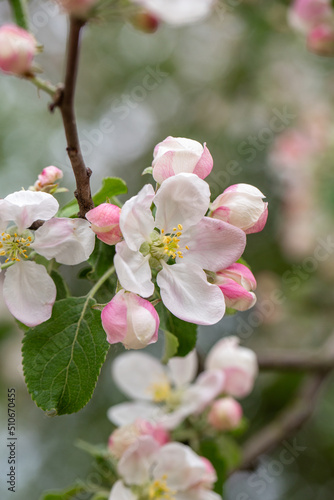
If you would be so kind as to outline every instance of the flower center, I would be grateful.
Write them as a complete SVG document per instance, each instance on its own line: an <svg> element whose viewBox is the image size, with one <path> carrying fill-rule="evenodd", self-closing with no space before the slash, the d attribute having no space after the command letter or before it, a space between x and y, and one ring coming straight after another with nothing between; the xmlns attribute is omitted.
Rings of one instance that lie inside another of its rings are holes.
<svg viewBox="0 0 334 500"><path fill-rule="evenodd" d="M149 486L148 493L148 499L151 500L174 500L176 492L170 489L167 485L167 475L163 475L161 479L157 480L156 480Z"/></svg>
<svg viewBox="0 0 334 500"><path fill-rule="evenodd" d="M172 391L170 384L168 380L162 380L159 382L153 383L149 388L149 392L152 394L154 402L158 403L167 401L170 398Z"/></svg>
<svg viewBox="0 0 334 500"><path fill-rule="evenodd" d="M19 236L18 237L17 233L12 234L3 232L0 238L0 256L6 256L7 258L5 261L6 263L10 261L17 262L21 261L21 257L28 258L27 251L33 238L29 235L27 237Z"/></svg>

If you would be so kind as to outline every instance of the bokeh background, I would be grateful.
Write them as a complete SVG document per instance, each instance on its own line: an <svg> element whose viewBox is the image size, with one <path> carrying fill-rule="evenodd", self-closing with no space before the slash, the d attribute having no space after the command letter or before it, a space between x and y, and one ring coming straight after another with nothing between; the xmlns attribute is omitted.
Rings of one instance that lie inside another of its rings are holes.
<svg viewBox="0 0 334 500"><path fill-rule="evenodd" d="M131 196L149 179L140 173L151 164L153 147L168 135L187 137L206 142L214 158L214 170L208 179L214 198L229 185L241 182L253 184L266 194L270 208L269 220L263 233L249 236L245 256L258 280L258 304L252 311L225 318L217 325L200 329L198 348L203 353L220 337L232 334L240 336L243 344L252 348L317 349L332 331L334 312L334 250L332 246L334 214L333 133L334 61L307 51L304 37L295 33L287 23L287 2L268 0L232 0L221 4L207 21L184 28L161 26L155 34L144 34L130 24L116 20L100 21L88 27L84 35L76 103L80 133L87 164L93 170L92 191L98 190L103 176L121 176L128 184ZM112 429L105 415L108 407L123 399L111 380L110 367L113 357L123 350L119 347L112 347L92 400L79 414L54 418L47 417L29 398L20 366L20 344L22 336L0 300L0 338L1 410L0 470L6 471L6 399L8 386L17 390L18 466L17 492L10 498L38 500L44 490L64 487L88 473L91 481L95 481L91 458L75 446L76 439L105 444ZM47 109L48 98L25 81L0 74L0 197L33 184L39 172L47 165L56 165L64 170L64 184L71 192L57 196L60 203L68 202L74 189L73 176L66 156L64 134L59 113L50 114ZM334 483L334 386L332 379L322 392L312 420L296 435L297 444L305 449L290 463L278 471L272 465L282 448L261 459L260 468L267 473L260 486L257 475L242 474L228 480L224 500L332 500ZM56 83L62 80L67 27L66 19L53 1L34 0L30 4L31 28L46 50L37 58L47 78ZM261 375L252 395L242 402L253 429L258 428L277 414L292 397L301 381L301 376L274 372ZM63 268L70 280L72 293L79 295L87 291L86 283L76 279L76 270ZM0 2L0 25L11 20L6 0ZM0 491L1 498L7 498L7 489L2 472ZM159 343L148 350L160 356L163 344ZM319 244L325 257L319 261L316 250Z"/></svg>

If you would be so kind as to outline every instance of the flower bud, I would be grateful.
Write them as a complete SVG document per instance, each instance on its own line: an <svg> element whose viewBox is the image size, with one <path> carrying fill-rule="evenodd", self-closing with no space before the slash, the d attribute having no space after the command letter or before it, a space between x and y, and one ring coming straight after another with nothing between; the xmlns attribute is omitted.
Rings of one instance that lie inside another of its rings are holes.
<svg viewBox="0 0 334 500"><path fill-rule="evenodd" d="M259 232L264 228L268 215L268 203L263 202L264 195L256 187L246 184L237 184L229 187L212 203L210 215L214 218L227 222L241 229L247 234Z"/></svg>
<svg viewBox="0 0 334 500"><path fill-rule="evenodd" d="M211 171L213 167L213 160L211 155L205 144L202 146L199 142L185 138L175 138L170 136L156 146L154 150L154 157L152 165L153 169L153 178L160 184L169 177L182 173L193 173L204 179Z"/></svg>
<svg viewBox="0 0 334 500"><path fill-rule="evenodd" d="M118 206L108 203L103 203L86 213L86 218L91 224L91 228L95 233L99 239L109 245L114 245L122 240L122 235L119 224L121 210Z"/></svg>
<svg viewBox="0 0 334 500"><path fill-rule="evenodd" d="M309 33L307 37L307 45L309 50L314 53L318 55L325 56L334 56L334 26L327 24L320 24L312 29Z"/></svg>
<svg viewBox="0 0 334 500"><path fill-rule="evenodd" d="M44 190L49 186L53 186L56 182L58 180L62 178L63 174L62 170L54 166L49 166L45 168L44 168L40 174L38 175L38 179L35 183L34 186L34 190L37 191Z"/></svg>
<svg viewBox="0 0 334 500"><path fill-rule="evenodd" d="M37 46L35 38L25 30L17 26L7 24L9 25L3 25L0 29L0 68L3 72L20 76L31 73L32 62L37 50Z"/></svg>
<svg viewBox="0 0 334 500"><path fill-rule="evenodd" d="M96 4L98 0L58 0L58 3L62 6L64 10L70 14L72 14L81 17L85 17L86 15L92 7Z"/></svg>
<svg viewBox="0 0 334 500"><path fill-rule="evenodd" d="M161 446L170 441L170 437L167 431L159 424L155 424L145 420L138 418L135 422L118 428L110 435L108 443L108 448L110 452L115 458L120 459L126 450L142 436L151 436Z"/></svg>
<svg viewBox="0 0 334 500"><path fill-rule="evenodd" d="M243 413L241 405L234 399L230 397L226 397L218 400L214 402L212 406L208 415L208 421L212 427L220 431L227 431L232 430L238 427L240 423Z"/></svg>
<svg viewBox="0 0 334 500"><path fill-rule="evenodd" d="M226 306L240 311L244 311L254 306L256 302L256 295L251 291L256 289L256 281L254 276L250 270L244 265L239 263L236 263L216 273L215 284L220 288L224 295Z"/></svg>
<svg viewBox="0 0 334 500"><path fill-rule="evenodd" d="M294 0L294 1L288 12L288 20L291 27L303 33L307 33L309 29L329 18L332 13L332 11L329 0Z"/></svg>
<svg viewBox="0 0 334 500"><path fill-rule="evenodd" d="M209 352L205 364L206 370L224 370L225 378L224 392L235 397L243 397L250 393L253 387L255 378L258 372L258 367L256 355L252 350L239 346L239 339L234 336L224 338L215 344Z"/></svg>
<svg viewBox="0 0 334 500"><path fill-rule="evenodd" d="M104 308L101 315L102 323L104 329L107 334L107 339L110 344L121 342L126 349L140 349L145 347L149 344L154 343L158 340L159 317L154 307L150 302L131 292L127 292L121 289L115 296Z"/></svg>

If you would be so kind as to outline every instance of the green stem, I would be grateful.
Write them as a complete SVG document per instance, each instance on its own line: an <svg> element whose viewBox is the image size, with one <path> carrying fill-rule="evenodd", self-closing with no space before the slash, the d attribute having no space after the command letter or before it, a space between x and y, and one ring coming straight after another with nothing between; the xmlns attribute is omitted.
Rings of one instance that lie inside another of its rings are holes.
<svg viewBox="0 0 334 500"><path fill-rule="evenodd" d="M9 0L14 16L17 25L26 30L29 31L28 15L27 4L26 0Z"/></svg>
<svg viewBox="0 0 334 500"><path fill-rule="evenodd" d="M91 298L94 297L94 296L100 288L115 271L115 267L113 265L109 270L105 272L105 273L94 286L87 295L87 298Z"/></svg>
<svg viewBox="0 0 334 500"><path fill-rule="evenodd" d="M38 89L42 90L52 97L54 97L57 91L57 88L49 82L35 76L31 77L28 77L28 80L35 85Z"/></svg>

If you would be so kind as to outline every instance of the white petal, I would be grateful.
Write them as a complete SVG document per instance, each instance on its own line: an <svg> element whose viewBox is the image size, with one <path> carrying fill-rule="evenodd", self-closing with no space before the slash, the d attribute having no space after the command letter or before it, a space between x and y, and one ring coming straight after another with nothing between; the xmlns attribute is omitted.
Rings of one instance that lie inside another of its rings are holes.
<svg viewBox="0 0 334 500"><path fill-rule="evenodd" d="M117 357L113 363L112 368L112 374L115 382L124 394L131 398L135 399L152 400L152 393L150 389L154 384L166 379L166 375L163 365L155 358L147 354L140 352L128 352Z"/></svg>
<svg viewBox="0 0 334 500"><path fill-rule="evenodd" d="M164 305L177 317L185 321L201 325L209 325L217 323L223 316L225 312L225 303L223 295L217 286L208 283L205 272L195 265L189 266L185 264L179 264L171 265L163 264L163 269L159 273L157 277L157 282L160 288L161 296Z"/></svg>
<svg viewBox="0 0 334 500"><path fill-rule="evenodd" d="M133 0L139 4L163 21L172 25L176 25L178 26L196 22L206 17L210 12L214 4L214 0Z"/></svg>
<svg viewBox="0 0 334 500"><path fill-rule="evenodd" d="M200 489L195 488L184 492L177 493L175 497L175 500L222 500L222 497L216 493L212 491L205 488L198 488Z"/></svg>
<svg viewBox="0 0 334 500"><path fill-rule="evenodd" d="M185 247L186 243L190 250L183 250L184 262L197 264L203 269L211 271L217 271L225 268L236 262L240 258L244 251L246 243L246 237L244 231L232 225L225 222L207 217L203 217L199 223L189 229L189 231L182 236L180 240L180 246Z"/></svg>
<svg viewBox="0 0 334 500"><path fill-rule="evenodd" d="M3 220L10 221L14 221L18 227L19 232L26 228L30 227L33 222L39 219L43 220L47 220L54 216L58 212L59 205L56 199L50 194L42 192L26 191L22 190L9 195L4 199L5 203L1 206L1 216Z"/></svg>
<svg viewBox="0 0 334 500"><path fill-rule="evenodd" d="M44 322L50 318L52 313L52 308L56 298L56 288L54 283L48 274L44 266L36 264L35 262L28 261L24 262L19 262L7 269L4 282L3 291L4 299L7 306L12 315L17 319L28 326L32 327Z"/></svg>
<svg viewBox="0 0 334 500"><path fill-rule="evenodd" d="M113 423L118 426L122 426L132 424L135 420L139 418L145 420L152 421L156 421L154 417L156 413L156 406L148 403L140 402L131 402L127 403L123 403L112 406L108 411L107 414L108 419Z"/></svg>
<svg viewBox="0 0 334 500"><path fill-rule="evenodd" d="M154 196L154 190L151 184L147 184L142 188L140 192L125 203L122 209L120 217L120 227L125 240L132 251L138 250L143 242L149 240L149 237L155 226L154 219L150 209Z"/></svg>
<svg viewBox="0 0 334 500"><path fill-rule="evenodd" d="M196 382L187 389L182 402L182 406L189 407L193 407L191 413L199 413L203 411L218 395L222 393L224 388L225 376L222 370L203 371L197 379Z"/></svg>
<svg viewBox="0 0 334 500"><path fill-rule="evenodd" d="M197 372L198 366L197 352L194 350L184 357L174 357L169 360L168 365L171 380L176 387L180 387L188 385L195 377Z"/></svg>
<svg viewBox="0 0 334 500"><path fill-rule="evenodd" d="M119 480L113 486L108 500L138 500L138 496L133 494L130 489L124 486L123 482Z"/></svg>
<svg viewBox="0 0 334 500"><path fill-rule="evenodd" d="M41 255L48 259L55 258L57 262L67 265L75 265L87 260L93 251L95 244L95 234L91 229L88 221L83 219L53 218L42 225L35 233L35 240L31 246Z"/></svg>
<svg viewBox="0 0 334 500"><path fill-rule="evenodd" d="M185 230L191 226L198 223L207 211L210 199L210 190L207 183L195 174L185 173L181 173L165 180L159 189L154 199L154 203L157 208L155 220L157 228L164 229L166 233L170 232L176 227L181 224Z"/></svg>
<svg viewBox="0 0 334 500"><path fill-rule="evenodd" d="M125 241L116 244L116 254L114 258L114 263L117 275L121 285L125 289L146 298L152 295L154 291L154 286L151 280L151 270L149 264L149 255L144 257L139 251L132 251L128 246Z"/></svg>
<svg viewBox="0 0 334 500"><path fill-rule="evenodd" d="M118 464L117 471L124 479L127 484L141 485L147 482L150 478L150 471L154 457L160 446L158 442L151 436L141 436L124 452Z"/></svg>

